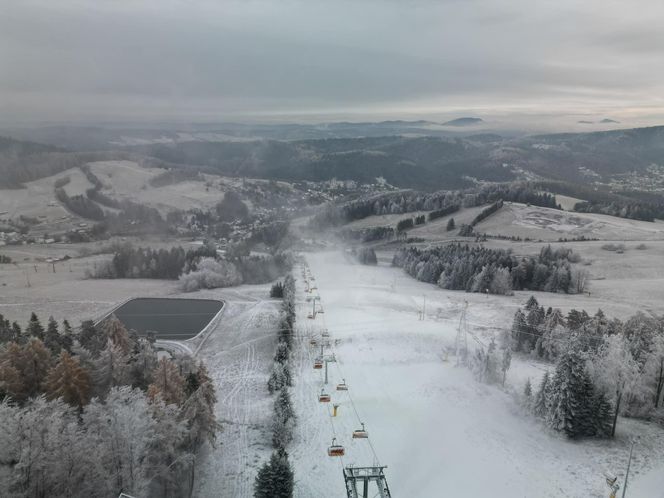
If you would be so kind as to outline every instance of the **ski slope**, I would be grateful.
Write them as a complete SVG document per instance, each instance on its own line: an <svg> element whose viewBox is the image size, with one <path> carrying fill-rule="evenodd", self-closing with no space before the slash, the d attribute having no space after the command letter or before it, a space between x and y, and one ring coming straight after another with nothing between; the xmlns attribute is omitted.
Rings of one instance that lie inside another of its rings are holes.
<svg viewBox="0 0 664 498"><path fill-rule="evenodd" d="M297 268L298 299L297 344L294 353L295 384L292 395L298 417L297 436L289 450L296 474L296 497L345 497L342 465L387 465L386 475L393 497L603 497L609 495L602 473L608 469L621 477L626 464L630 436L641 435L635 451L628 497L633 498L663 498L664 430L639 421L620 419L615 441L588 440L574 443L549 430L520 409L512 391L521 392L526 376L537 382L548 365L514 357L505 389L478 383L467 368L455 366L454 356L443 362L443 349L453 345L459 313L468 294L445 290L413 280L396 268L358 266L347 262L341 253L306 254L325 313L308 320L311 303L306 301L303 280ZM477 295L470 298L469 322L483 342L498 332L495 327L510 326L517 298L504 298L504 307L484 305ZM318 402L317 396L323 386L323 371L313 369L313 361L319 352L308 343L327 328L338 363L329 365L331 402L340 404L338 417L331 417L331 406ZM344 459L327 457L327 448L334 437L347 449ZM365 422L371 441L350 438L360 421ZM349 387L348 394L334 391L334 386L344 378ZM426 294L426 318L422 322L417 316ZM487 324L480 331L477 323Z"/></svg>

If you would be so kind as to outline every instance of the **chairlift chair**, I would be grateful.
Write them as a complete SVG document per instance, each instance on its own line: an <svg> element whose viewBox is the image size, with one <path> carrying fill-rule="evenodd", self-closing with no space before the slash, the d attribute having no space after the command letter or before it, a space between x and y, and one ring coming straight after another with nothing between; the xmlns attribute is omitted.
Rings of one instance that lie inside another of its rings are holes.
<svg viewBox="0 0 664 498"><path fill-rule="evenodd" d="M333 457L340 457L345 455L345 450L343 446L341 445L336 444L336 438L333 438L331 447L328 447L328 456Z"/></svg>
<svg viewBox="0 0 664 498"><path fill-rule="evenodd" d="M329 403L331 400L331 396L323 391L325 390L323 389L322 389L320 394L319 395L319 402L324 403Z"/></svg>
<svg viewBox="0 0 664 498"><path fill-rule="evenodd" d="M323 361L320 359L318 358L314 360L314 363L313 368L316 369L322 369L323 367Z"/></svg>
<svg viewBox="0 0 664 498"><path fill-rule="evenodd" d="M346 383L345 384L345 379L342 379L342 383L337 384L336 389L338 391L348 391L348 387Z"/></svg>
<svg viewBox="0 0 664 498"><path fill-rule="evenodd" d="M315 319L315 314L311 312L307 315L308 320L309 319Z"/></svg>
<svg viewBox="0 0 664 498"><path fill-rule="evenodd" d="M323 338L329 338L329 333L326 329L325 331L323 331L321 335L322 335Z"/></svg>
<svg viewBox="0 0 664 498"><path fill-rule="evenodd" d="M352 438L356 439L357 438L368 438L368 433L365 429L364 423L361 423L362 428L357 430L353 431L352 436Z"/></svg>
<svg viewBox="0 0 664 498"><path fill-rule="evenodd" d="M317 346L318 344L318 342L314 339L310 339L309 344L312 346Z"/></svg>

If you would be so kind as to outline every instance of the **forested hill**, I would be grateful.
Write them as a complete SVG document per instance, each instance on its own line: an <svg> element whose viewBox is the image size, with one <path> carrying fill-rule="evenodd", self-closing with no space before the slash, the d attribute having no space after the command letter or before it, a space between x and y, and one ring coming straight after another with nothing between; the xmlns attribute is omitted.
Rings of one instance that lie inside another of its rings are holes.
<svg viewBox="0 0 664 498"><path fill-rule="evenodd" d="M266 138L244 140L222 140L211 131L208 138L169 130L155 142L142 138L148 135L143 131L134 137L131 130L123 130L127 135L122 143L134 143L143 141L141 145L121 145L118 141L107 142L103 156L109 159L119 159L129 155L138 160L151 157L175 167L224 175L296 181L354 180L361 183L374 183L379 176L397 187L430 191L469 187L477 181L501 182L527 178L568 182L572 185L586 185L596 191L597 182L603 182L605 191L615 180L624 181L626 174L643 176L645 186L653 175L653 168L664 170L664 126L601 132L539 135L511 139L488 133L457 137L391 135L282 141ZM14 184L49 175L101 155L94 152L63 152L55 147L0 138L0 182L5 185ZM625 186L633 190L643 190L638 183ZM379 129L389 131L389 127L383 123ZM154 129L149 137L158 136ZM121 131L115 130L115 139Z"/></svg>
<svg viewBox="0 0 664 498"><path fill-rule="evenodd" d="M471 184L467 177L490 181L507 181L515 178L513 172L492 160L489 146L460 139L429 137L409 138L393 136L389 137L311 140L284 142L268 140L249 142L191 142L134 147L133 150L172 163L197 165L209 171L227 175L278 179L294 181L306 180L319 181L335 178L373 184L377 177L384 177L389 183L403 187L433 190L441 187L456 188L467 186Z"/></svg>

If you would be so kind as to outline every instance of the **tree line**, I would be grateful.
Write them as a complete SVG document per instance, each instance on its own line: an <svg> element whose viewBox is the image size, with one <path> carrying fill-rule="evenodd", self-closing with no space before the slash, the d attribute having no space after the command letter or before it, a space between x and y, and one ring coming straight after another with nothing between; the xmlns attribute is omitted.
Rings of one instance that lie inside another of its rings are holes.
<svg viewBox="0 0 664 498"><path fill-rule="evenodd" d="M0 464L5 470L0 475L2 488L13 496L94 497L116 496L122 491L138 496L181 497L189 495L194 483L194 461L198 450L205 442L213 444L219 427L214 412L216 401L215 389L204 365L187 356L173 359L159 358L151 340L128 330L113 316L96 325L90 321L83 322L77 331L65 319L60 326L52 317L45 328L34 313L25 329L0 317L0 415L5 429L0 436Z"/></svg>
<svg viewBox="0 0 664 498"><path fill-rule="evenodd" d="M587 201L577 202L574 206L574 211L585 213L595 213L604 214L617 217L652 222L656 219L664 219L664 203L650 203L631 201L614 201L609 202L605 201Z"/></svg>
<svg viewBox="0 0 664 498"><path fill-rule="evenodd" d="M577 261L576 255L569 249L564 248L552 249L550 245L543 248L537 257L526 257L519 259L512 255L510 251L454 243L428 249L421 249L414 247L402 248L394 254L392 265L399 267L418 280L436 284L445 289L462 290L469 292L486 292L496 294L509 294L514 290L540 290L550 292L575 293L583 292L587 276L583 270L573 269L569 263Z"/></svg>
<svg viewBox="0 0 664 498"><path fill-rule="evenodd" d="M508 183L504 184L494 184L463 190L440 191L427 193L409 190L403 191L383 193L346 202L338 205L329 204L320 209L312 218L309 224L311 228L321 230L332 226L336 226L373 215L402 214L417 211L431 211L428 216L429 221L454 213L461 207L472 207L502 201L526 203L538 206L560 209L554 195L540 191L528 183Z"/></svg>
<svg viewBox="0 0 664 498"><path fill-rule="evenodd" d="M558 309L544 309L532 296L522 309L516 311L511 331L503 339L515 351L556 363L553 374L546 373L542 378L535 393L529 380L524 389L524 399L529 409L553 428L573 437L598 436L614 436L619 415L635 417L650 417L661 409L664 386L664 320L638 313L624 321L607 318L601 310L591 317L586 311L570 310L566 316Z"/></svg>
<svg viewBox="0 0 664 498"><path fill-rule="evenodd" d="M279 326L278 339L274 359L272 371L267 383L267 388L270 394L275 395L273 406L272 445L274 449L269 461L263 464L259 470L254 483L254 498L292 498L294 486L294 473L291 467L286 449L292 440L294 428L296 424L296 416L293 408L289 389L293 384L293 379L290 367L290 359L293 343L295 317L295 282L292 275L287 275L283 281L282 290L283 297L282 306L282 316Z"/></svg>

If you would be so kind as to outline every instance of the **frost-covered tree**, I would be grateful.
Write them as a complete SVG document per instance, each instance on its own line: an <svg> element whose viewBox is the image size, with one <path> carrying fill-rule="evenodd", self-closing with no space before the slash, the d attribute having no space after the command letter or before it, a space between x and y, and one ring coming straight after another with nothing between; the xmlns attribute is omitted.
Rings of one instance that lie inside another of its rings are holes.
<svg viewBox="0 0 664 498"><path fill-rule="evenodd" d="M167 498L179 498L182 485L182 478L186 471L193 463L193 455L189 453L184 453L180 450L186 443L187 426L185 420L180 419L178 408L173 405L166 405L160 399L149 404L149 411L155 422L152 436L146 447L145 467L148 480L149 496L157 496Z"/></svg>
<svg viewBox="0 0 664 498"><path fill-rule="evenodd" d="M600 391L595 388L593 381L586 365L587 361L579 346L578 341L573 341L570 346L561 356L556 366L555 374L550 382L549 397L549 405L546 416L547 423L554 429L564 433L571 438L599 435L604 435L610 422L607 409L608 404Z"/></svg>
<svg viewBox="0 0 664 498"><path fill-rule="evenodd" d="M268 385L268 390L271 394L282 389L286 385L288 385L288 379L285 370L287 367L285 363L274 362L273 365L272 371L268 380L267 387Z"/></svg>
<svg viewBox="0 0 664 498"><path fill-rule="evenodd" d="M273 432L273 446L276 448L285 448L291 442L296 419L290 396L288 389L282 389L275 400L274 405Z"/></svg>
<svg viewBox="0 0 664 498"><path fill-rule="evenodd" d="M645 360L643 380L650 390L652 397L654 407L658 408L662 400L662 395L664 391L664 334L660 333L652 342L651 348Z"/></svg>
<svg viewBox="0 0 664 498"><path fill-rule="evenodd" d="M184 399L184 388L185 382L176 365L170 360L166 358L161 358L158 362L155 370L153 373L153 380L148 389L148 396L153 399L158 395L167 404L181 405Z"/></svg>
<svg viewBox="0 0 664 498"><path fill-rule="evenodd" d="M157 364L157 355L151 343L146 338L139 338L133 342L133 347L128 360L128 381L134 387L146 390L152 381L152 374Z"/></svg>
<svg viewBox="0 0 664 498"><path fill-rule="evenodd" d="M92 441L98 449L97 464L103 467L109 474L106 496L116 496L122 491L135 496L146 494L146 464L145 457L154 434L156 422L151 416L147 400L143 392L126 386L111 388L105 402L95 398L86 408L82 417Z"/></svg>
<svg viewBox="0 0 664 498"><path fill-rule="evenodd" d="M113 314L101 324L102 332L123 354L128 354L130 350L131 346L130 340L128 332L122 322Z"/></svg>
<svg viewBox="0 0 664 498"><path fill-rule="evenodd" d="M513 295L512 286L512 278L508 269L506 268L498 268L495 272L493 278L490 283L489 288L490 293L500 295Z"/></svg>
<svg viewBox="0 0 664 498"><path fill-rule="evenodd" d="M514 351L522 351L524 343L529 340L528 333L528 327L525 316L521 309L518 309L515 313L513 322L511 330L511 335L514 346Z"/></svg>
<svg viewBox="0 0 664 498"><path fill-rule="evenodd" d="M291 468L287 453L284 449L279 449L272 454L269 462L265 463L259 470L254 485L254 498L292 498L294 486L294 474Z"/></svg>
<svg viewBox="0 0 664 498"><path fill-rule="evenodd" d="M202 258L197 266L197 270L184 274L180 278L180 285L185 292L191 292L200 289L207 289L234 286L242 283L242 276L233 262L223 260L218 261L213 258Z"/></svg>
<svg viewBox="0 0 664 498"><path fill-rule="evenodd" d="M529 408L532 402L532 385L530 379L531 378L527 378L524 388L523 394L526 406Z"/></svg>
<svg viewBox="0 0 664 498"><path fill-rule="evenodd" d="M100 353L98 357L92 360L93 366L91 372L93 388L93 395L103 398L113 386L125 385L129 379L128 357L118 345L109 338L106 346Z"/></svg>
<svg viewBox="0 0 664 498"><path fill-rule="evenodd" d="M611 433L614 437L618 416L621 411L623 397L628 394L635 394L638 387L639 373L639 366L631 351L628 339L621 335L615 335L606 338L605 342L600 348L597 355L593 357L589 363L589 367L594 381L606 394L613 404L614 409Z"/></svg>
<svg viewBox="0 0 664 498"><path fill-rule="evenodd" d="M79 361L64 350L60 355L58 363L50 370L45 384L47 395L52 399L56 399L60 398L67 403L80 409L88 402L90 393L90 378L88 372L80 366Z"/></svg>
<svg viewBox="0 0 664 498"><path fill-rule="evenodd" d="M22 402L43 392L44 382L49 370L52 365L52 358L50 352L39 339L31 339L28 343L21 346L14 347L11 343L3 356L4 357L3 366L8 368L7 372L18 372L20 379L20 384L13 384L17 387L20 386L20 390L14 394L16 400Z"/></svg>
<svg viewBox="0 0 664 498"><path fill-rule="evenodd" d="M502 386L504 387L506 379L506 375L511 365L511 350L508 346L507 348L502 348L502 352L501 363L500 368L502 376Z"/></svg>
<svg viewBox="0 0 664 498"><path fill-rule="evenodd" d="M213 387L210 382L204 382L199 387L184 403L182 407L181 414L182 418L186 421L187 431L187 446L191 452L193 451L206 441L213 445L216 439L216 434L221 426L217 423L214 409L214 405L216 398Z"/></svg>
<svg viewBox="0 0 664 498"><path fill-rule="evenodd" d="M107 341L107 337L105 331L102 327L97 328L91 320L82 321L78 339L81 346L88 350L95 358L105 346Z"/></svg>

